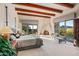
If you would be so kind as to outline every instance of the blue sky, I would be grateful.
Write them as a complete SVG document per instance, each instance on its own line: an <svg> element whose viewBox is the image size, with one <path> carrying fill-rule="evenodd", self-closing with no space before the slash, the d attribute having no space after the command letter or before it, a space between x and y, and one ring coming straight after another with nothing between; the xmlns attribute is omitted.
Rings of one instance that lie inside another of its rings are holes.
<svg viewBox="0 0 79 59"><path fill-rule="evenodd" d="M66 26L73 26L73 20L69 20L71 21L66 21ZM61 26L65 25L65 22L61 22L60 21L59 26Z"/></svg>

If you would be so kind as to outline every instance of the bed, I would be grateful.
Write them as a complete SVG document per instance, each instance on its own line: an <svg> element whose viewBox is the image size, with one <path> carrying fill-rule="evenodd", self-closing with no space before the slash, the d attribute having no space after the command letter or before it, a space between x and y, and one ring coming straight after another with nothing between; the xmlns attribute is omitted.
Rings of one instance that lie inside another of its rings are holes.
<svg viewBox="0 0 79 59"><path fill-rule="evenodd" d="M38 48L42 46L43 45L43 41L39 36L33 35L26 35L22 36L19 36L21 37L16 40L17 42L16 49L20 51L23 50L35 48Z"/></svg>

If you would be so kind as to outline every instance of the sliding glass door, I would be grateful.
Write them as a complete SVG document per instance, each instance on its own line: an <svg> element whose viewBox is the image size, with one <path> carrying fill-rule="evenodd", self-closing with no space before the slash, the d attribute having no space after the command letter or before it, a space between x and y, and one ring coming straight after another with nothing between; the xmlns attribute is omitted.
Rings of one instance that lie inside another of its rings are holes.
<svg viewBox="0 0 79 59"><path fill-rule="evenodd" d="M67 40L67 41L71 41L72 43L74 35L73 32L73 28L74 30L73 26L74 26L73 20L69 20L65 21L59 22L54 25L56 25L55 28L55 33L59 33L59 35L66 36Z"/></svg>
<svg viewBox="0 0 79 59"><path fill-rule="evenodd" d="M74 34L73 33L73 28L74 24L73 26L73 20L69 20L67 21L66 22L66 37L68 41L73 41Z"/></svg>

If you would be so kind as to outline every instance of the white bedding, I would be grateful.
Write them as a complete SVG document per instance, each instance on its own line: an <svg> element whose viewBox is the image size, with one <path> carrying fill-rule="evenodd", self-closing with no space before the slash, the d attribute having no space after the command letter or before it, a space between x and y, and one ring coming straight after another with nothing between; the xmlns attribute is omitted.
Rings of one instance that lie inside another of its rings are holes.
<svg viewBox="0 0 79 59"><path fill-rule="evenodd" d="M26 40L35 39L39 36L33 35L26 35L24 36L19 36L21 37L16 40Z"/></svg>
<svg viewBox="0 0 79 59"><path fill-rule="evenodd" d="M23 47L27 46L34 45L36 44L36 40L37 36L31 35L24 35L26 36L22 36L16 40L18 44L18 47Z"/></svg>

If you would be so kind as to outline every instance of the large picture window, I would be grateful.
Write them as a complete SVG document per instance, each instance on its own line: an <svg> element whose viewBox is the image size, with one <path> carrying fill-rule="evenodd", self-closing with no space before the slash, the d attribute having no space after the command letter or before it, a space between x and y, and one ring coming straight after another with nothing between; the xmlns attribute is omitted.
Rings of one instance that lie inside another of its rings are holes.
<svg viewBox="0 0 79 59"><path fill-rule="evenodd" d="M37 34L38 30L38 25L36 24L28 24L24 26L22 26L22 30L27 34Z"/></svg>
<svg viewBox="0 0 79 59"><path fill-rule="evenodd" d="M68 21L64 21L55 23L55 32L56 34L58 30L59 35L67 36L66 37L68 41L73 41L74 34L73 33L73 28L74 30L73 26L74 26L73 20L66 20Z"/></svg>

